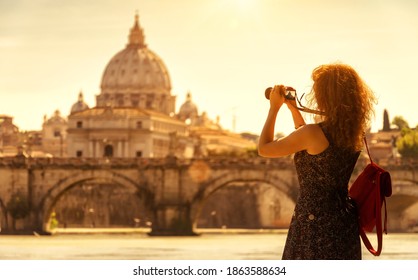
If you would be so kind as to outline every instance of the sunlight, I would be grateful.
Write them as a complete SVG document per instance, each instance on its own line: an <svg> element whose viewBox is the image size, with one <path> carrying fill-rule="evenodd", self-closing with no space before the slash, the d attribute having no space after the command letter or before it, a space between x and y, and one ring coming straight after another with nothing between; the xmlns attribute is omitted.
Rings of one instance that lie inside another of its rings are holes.
<svg viewBox="0 0 418 280"><path fill-rule="evenodd" d="M224 0L222 1L227 3L229 7L236 9L243 12L247 12L252 10L252 8L254 8L257 2L257 0Z"/></svg>
<svg viewBox="0 0 418 280"><path fill-rule="evenodd" d="M220 10L221 8L222 13L227 17L229 21L228 25L229 29L233 30L237 30L245 22L250 22L256 19L260 15L259 8L259 2L256 0L218 0Z"/></svg>

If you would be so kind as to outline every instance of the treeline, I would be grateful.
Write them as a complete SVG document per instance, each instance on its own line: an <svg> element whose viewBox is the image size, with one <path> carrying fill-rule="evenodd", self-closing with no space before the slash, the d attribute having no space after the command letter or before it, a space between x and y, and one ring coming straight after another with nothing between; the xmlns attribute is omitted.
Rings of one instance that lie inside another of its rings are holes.
<svg viewBox="0 0 418 280"><path fill-rule="evenodd" d="M400 155L405 159L418 159L418 125L412 129L404 118L400 116L396 116L391 123L401 132L396 142L396 147Z"/></svg>

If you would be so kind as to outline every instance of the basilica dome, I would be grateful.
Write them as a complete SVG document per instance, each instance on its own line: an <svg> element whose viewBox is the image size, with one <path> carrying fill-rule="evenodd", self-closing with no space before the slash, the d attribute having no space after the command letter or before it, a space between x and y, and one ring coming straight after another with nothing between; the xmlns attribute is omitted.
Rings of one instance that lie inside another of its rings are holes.
<svg viewBox="0 0 418 280"><path fill-rule="evenodd" d="M149 49L145 43L143 30L139 24L139 16L136 14L134 26L130 30L128 43L124 49L113 56L105 68L101 83L101 93L96 98L97 106L101 107L110 105L117 107L135 107L155 110L169 114L174 111L175 96L171 96L171 84L168 71L163 61L159 56Z"/></svg>
<svg viewBox="0 0 418 280"><path fill-rule="evenodd" d="M164 95L169 94L171 89L171 84L168 71L164 63L160 57L148 48L145 43L143 30L139 24L139 18L136 14L134 25L130 32L128 44L124 49L113 56L107 65L103 74L101 84L101 94L129 94L150 93Z"/></svg>

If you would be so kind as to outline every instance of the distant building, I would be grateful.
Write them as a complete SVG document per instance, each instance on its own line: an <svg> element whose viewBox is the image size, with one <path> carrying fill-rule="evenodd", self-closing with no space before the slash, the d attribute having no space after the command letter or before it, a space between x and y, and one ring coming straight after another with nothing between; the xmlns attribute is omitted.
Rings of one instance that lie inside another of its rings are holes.
<svg viewBox="0 0 418 280"><path fill-rule="evenodd" d="M59 157L67 157L67 143L66 139L68 124L66 118L62 117L60 111L56 110L51 118L47 118L45 115L42 127L42 149L46 156Z"/></svg>
<svg viewBox="0 0 418 280"><path fill-rule="evenodd" d="M15 155L17 153L17 149L19 144L19 130L17 126L13 124L13 117L6 115L0 115L0 155L3 156Z"/></svg>
<svg viewBox="0 0 418 280"><path fill-rule="evenodd" d="M28 156L49 157L86 157L90 158L107 157L157 157L175 156L179 158L187 158L244 149L255 148L256 142L221 128L218 117L216 121L211 120L205 112L199 114L197 106L192 102L190 91L177 113L175 111L176 96L171 94L171 82L168 70L162 59L147 47L143 30L139 23L139 16L136 14L134 24L130 31L126 47L111 58L104 71L101 82L101 91L96 97L96 105L91 107L85 102L83 93L79 92L77 101L72 105L69 116L65 119L58 110L50 118L44 116L42 131L37 132L31 131L22 134L21 147ZM18 154L17 127L11 125L11 118L3 117L4 130L2 143L8 155Z"/></svg>
<svg viewBox="0 0 418 280"><path fill-rule="evenodd" d="M383 126L382 129L375 133L368 133L367 136L368 143L371 155L373 160L381 164L396 163L400 156L398 153L396 146L396 142L400 134L400 129L395 129L390 127L389 120L388 111L384 110Z"/></svg>

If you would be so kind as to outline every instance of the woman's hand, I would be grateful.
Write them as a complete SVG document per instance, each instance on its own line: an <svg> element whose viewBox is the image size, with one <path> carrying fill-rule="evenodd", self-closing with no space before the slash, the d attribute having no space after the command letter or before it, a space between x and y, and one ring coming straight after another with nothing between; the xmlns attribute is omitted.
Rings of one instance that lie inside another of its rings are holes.
<svg viewBox="0 0 418 280"><path fill-rule="evenodd" d="M292 100L289 99L285 99L284 104L285 102L290 111L294 110L298 110L297 107L296 98Z"/></svg>
<svg viewBox="0 0 418 280"><path fill-rule="evenodd" d="M286 88L282 85L275 85L270 93L270 108L278 111L285 101Z"/></svg>

